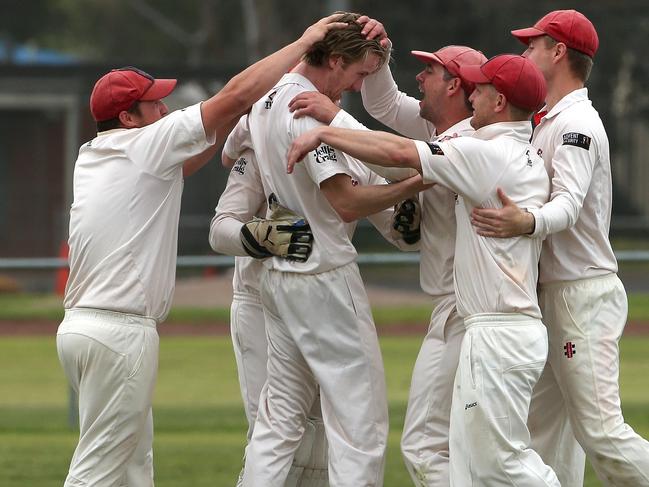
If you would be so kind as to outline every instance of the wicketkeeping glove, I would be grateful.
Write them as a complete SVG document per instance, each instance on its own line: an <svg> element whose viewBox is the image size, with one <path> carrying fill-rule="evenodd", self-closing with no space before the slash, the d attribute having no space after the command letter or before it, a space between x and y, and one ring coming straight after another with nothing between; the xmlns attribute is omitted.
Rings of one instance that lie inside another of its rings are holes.
<svg viewBox="0 0 649 487"><path fill-rule="evenodd" d="M411 198L403 201L395 206L394 210L392 223L393 235L395 239L401 238L406 243L410 245L417 243L420 239L421 207L418 198Z"/></svg>
<svg viewBox="0 0 649 487"><path fill-rule="evenodd" d="M290 261L305 262L308 258L312 250L313 235L309 225L303 217L280 205L271 197L270 202L271 213L268 219L256 218L244 224L241 229L241 240L246 251L253 258L261 259L273 256L281 257Z"/></svg>

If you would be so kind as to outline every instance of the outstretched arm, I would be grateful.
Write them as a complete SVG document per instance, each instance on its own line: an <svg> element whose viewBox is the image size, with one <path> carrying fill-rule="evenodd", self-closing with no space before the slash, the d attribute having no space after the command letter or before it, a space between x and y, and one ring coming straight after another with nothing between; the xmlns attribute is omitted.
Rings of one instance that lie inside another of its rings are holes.
<svg viewBox="0 0 649 487"><path fill-rule="evenodd" d="M287 172L291 173L295 165L305 157L307 153L315 149L322 143L329 145L360 160L381 166L394 167L409 167L421 172L421 164L418 152L415 144L412 140L384 132L342 129L324 126L314 129L296 138L290 147L287 157L288 161Z"/></svg>
<svg viewBox="0 0 649 487"><path fill-rule="evenodd" d="M334 14L322 19L308 28L298 40L254 64L230 80L221 91L200 105L204 128L207 135L213 134L222 141L238 118L244 113L279 80L281 76L297 64L303 54L315 43L323 39L328 31L332 29L345 27L347 23L335 22L341 14Z"/></svg>

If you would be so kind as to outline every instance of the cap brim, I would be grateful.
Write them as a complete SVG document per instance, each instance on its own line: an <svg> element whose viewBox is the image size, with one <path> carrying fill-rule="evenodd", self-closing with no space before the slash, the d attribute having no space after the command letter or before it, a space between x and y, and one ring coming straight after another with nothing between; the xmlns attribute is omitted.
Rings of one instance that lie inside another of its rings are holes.
<svg viewBox="0 0 649 487"><path fill-rule="evenodd" d="M534 27L519 29L511 31L511 34L524 44L529 44L529 39L540 36L544 35L546 33Z"/></svg>
<svg viewBox="0 0 649 487"><path fill-rule="evenodd" d="M153 85L141 96L140 100L145 101L152 101L161 99L167 97L174 89L177 83L177 79L155 79Z"/></svg>
<svg viewBox="0 0 649 487"><path fill-rule="evenodd" d="M484 75L481 69L481 66L477 65L473 65L469 66L464 66L460 67L460 74L462 78L467 81L476 84L480 84L489 83L492 81Z"/></svg>
<svg viewBox="0 0 649 487"><path fill-rule="evenodd" d="M422 51L418 51L414 50L410 53L421 61L425 63L435 62L440 64L444 67L444 64L438 56L433 53Z"/></svg>

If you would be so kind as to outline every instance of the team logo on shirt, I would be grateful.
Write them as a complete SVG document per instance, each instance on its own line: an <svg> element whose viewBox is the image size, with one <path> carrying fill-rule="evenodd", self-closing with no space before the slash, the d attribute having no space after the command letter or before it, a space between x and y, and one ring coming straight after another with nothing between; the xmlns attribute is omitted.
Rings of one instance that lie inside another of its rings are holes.
<svg viewBox="0 0 649 487"><path fill-rule="evenodd" d="M272 107L273 99L276 95L277 91L276 89L275 91L273 91L269 94L264 102L264 107L265 109L269 109Z"/></svg>
<svg viewBox="0 0 649 487"><path fill-rule="evenodd" d="M314 150L314 156L317 163L320 164L327 162L337 162L337 157L335 151L332 147L328 145L323 144Z"/></svg>
<svg viewBox="0 0 649 487"><path fill-rule="evenodd" d="M240 157L235 163L232 169L232 171L241 174L239 175L244 175L246 166L248 162L245 158L246 157Z"/></svg>
<svg viewBox="0 0 649 487"><path fill-rule="evenodd" d="M563 134L563 145L568 145L578 147L587 150L589 150L591 138L585 135L580 133L573 132L569 133Z"/></svg>
<svg viewBox="0 0 649 487"><path fill-rule="evenodd" d="M428 145L433 155L439 155L443 156L444 154L443 150L441 148L438 144L434 143L428 143Z"/></svg>
<svg viewBox="0 0 649 487"><path fill-rule="evenodd" d="M530 156L530 149L526 150L525 154L527 158L527 165L528 167L532 167L533 166L533 162Z"/></svg>
<svg viewBox="0 0 649 487"><path fill-rule="evenodd" d="M576 353L576 347L574 343L570 341L568 341L564 346L564 355L569 359L571 359Z"/></svg>

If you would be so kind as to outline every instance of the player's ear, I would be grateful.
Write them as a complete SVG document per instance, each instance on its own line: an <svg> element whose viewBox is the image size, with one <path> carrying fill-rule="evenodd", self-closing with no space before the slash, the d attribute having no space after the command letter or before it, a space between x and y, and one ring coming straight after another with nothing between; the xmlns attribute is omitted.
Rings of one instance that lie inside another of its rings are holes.
<svg viewBox="0 0 649 487"><path fill-rule="evenodd" d="M561 42L557 42L553 47L553 62L556 63L562 59L567 56L567 52L568 50L567 45Z"/></svg>
<svg viewBox="0 0 649 487"><path fill-rule="evenodd" d="M134 118L132 113L124 110L123 112L122 110L118 116L121 125L126 128L135 128L139 126Z"/></svg>
<svg viewBox="0 0 649 487"><path fill-rule="evenodd" d="M448 81L449 82L447 86L447 93L449 96L454 94L462 90L461 81L459 77L455 77Z"/></svg>
<svg viewBox="0 0 649 487"><path fill-rule="evenodd" d="M328 59L328 64L331 69L335 69L337 65L342 67L343 63L342 56L338 55L330 55Z"/></svg>
<svg viewBox="0 0 649 487"><path fill-rule="evenodd" d="M498 92L496 95L494 107L494 112L498 113L503 111L507 105L508 103L507 99L504 94Z"/></svg>

